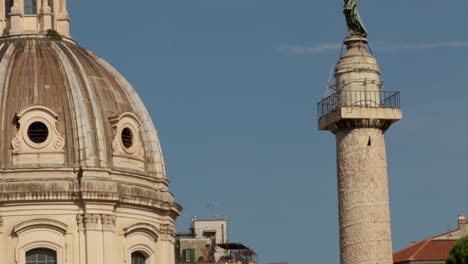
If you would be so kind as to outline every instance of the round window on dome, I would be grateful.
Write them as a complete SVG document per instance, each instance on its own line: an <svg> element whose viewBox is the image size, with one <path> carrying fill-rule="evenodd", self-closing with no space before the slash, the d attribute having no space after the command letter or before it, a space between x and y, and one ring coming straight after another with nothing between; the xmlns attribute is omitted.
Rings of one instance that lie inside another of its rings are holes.
<svg viewBox="0 0 468 264"><path fill-rule="evenodd" d="M27 133L30 140L34 143L39 144L44 142L47 140L49 133L48 127L43 123L41 122L33 122L28 128L28 129Z"/></svg>
<svg viewBox="0 0 468 264"><path fill-rule="evenodd" d="M121 140L124 147L128 149L128 148L132 147L133 143L133 133L131 129L127 127L125 127L122 131L121 136Z"/></svg>

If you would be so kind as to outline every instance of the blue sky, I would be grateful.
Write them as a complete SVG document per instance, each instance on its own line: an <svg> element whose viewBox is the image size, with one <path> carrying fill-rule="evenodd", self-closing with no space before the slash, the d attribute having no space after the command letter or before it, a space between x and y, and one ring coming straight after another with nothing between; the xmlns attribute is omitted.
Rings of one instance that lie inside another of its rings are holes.
<svg viewBox="0 0 468 264"><path fill-rule="evenodd" d="M229 239L233 242L239 241L253 248L259 255L261 263L287 261L291 264L320 263L339 263L335 149L334 135L317 130L316 104L322 97L330 68L339 58L342 41L346 35L346 27L342 10L342 0L245 0L99 1L69 1L69 11L72 17L72 34L79 43L109 61L130 81L143 99L155 122L163 148L171 190L185 209L177 224L178 231L186 231L192 215L202 218L227 215L229 219ZM404 119L392 127L386 134L392 221L392 234L394 249L405 248L409 243L456 227L457 213L468 213L467 193L468 131L467 119L468 107L468 0L437 0L360 0L361 15L368 29L371 47L380 64L386 90L400 90Z"/></svg>

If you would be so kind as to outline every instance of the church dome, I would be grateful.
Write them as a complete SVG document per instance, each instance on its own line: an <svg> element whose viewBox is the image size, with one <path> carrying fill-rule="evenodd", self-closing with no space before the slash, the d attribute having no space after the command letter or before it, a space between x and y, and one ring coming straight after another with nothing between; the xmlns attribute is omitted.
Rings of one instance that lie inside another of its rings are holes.
<svg viewBox="0 0 468 264"><path fill-rule="evenodd" d="M166 178L162 152L153 122L137 93L121 74L104 60L80 46L70 38L68 13L65 0L0 0L0 7L6 7L0 14L0 122L0 253L0 263L39 264L46 262L52 264L104 264L119 263L174 264L175 220L182 210L169 191L169 183Z"/></svg>
<svg viewBox="0 0 468 264"><path fill-rule="evenodd" d="M0 166L4 175L15 174L9 182L0 182L0 199L12 199L11 195L18 195L22 192L33 193L38 190L52 194L73 195L79 180L89 195L102 195L103 186L107 196L134 201L144 197L146 203L165 204L177 212L177 206L174 207L172 195L167 191L168 183L166 179L162 154L154 125L140 98L130 84L107 62L70 40L59 41L40 35L13 36L0 39L0 123L1 135ZM47 171L47 176L32 180L31 176L39 171Z"/></svg>

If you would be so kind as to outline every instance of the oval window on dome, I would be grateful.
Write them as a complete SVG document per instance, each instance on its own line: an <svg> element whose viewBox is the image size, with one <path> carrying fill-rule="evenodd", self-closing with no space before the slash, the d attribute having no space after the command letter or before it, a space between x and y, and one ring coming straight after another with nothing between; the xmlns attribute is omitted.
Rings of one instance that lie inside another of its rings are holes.
<svg viewBox="0 0 468 264"><path fill-rule="evenodd" d="M128 148L132 147L133 143L133 132L130 128L126 127L122 130L121 136L121 140L124 147L128 149Z"/></svg>
<svg viewBox="0 0 468 264"><path fill-rule="evenodd" d="M49 132L48 128L44 123L36 121L31 124L28 128L27 135L28 133L28 138L34 143L39 144L44 142L48 139Z"/></svg>

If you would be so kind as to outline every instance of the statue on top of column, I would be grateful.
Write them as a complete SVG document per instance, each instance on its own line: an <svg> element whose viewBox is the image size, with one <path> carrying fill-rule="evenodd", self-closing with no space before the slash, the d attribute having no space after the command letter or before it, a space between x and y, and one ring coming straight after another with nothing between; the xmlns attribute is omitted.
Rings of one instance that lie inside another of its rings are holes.
<svg viewBox="0 0 468 264"><path fill-rule="evenodd" d="M345 14L350 36L367 38L367 30L360 16L358 8L357 3L358 0L344 0L344 9L343 13Z"/></svg>

